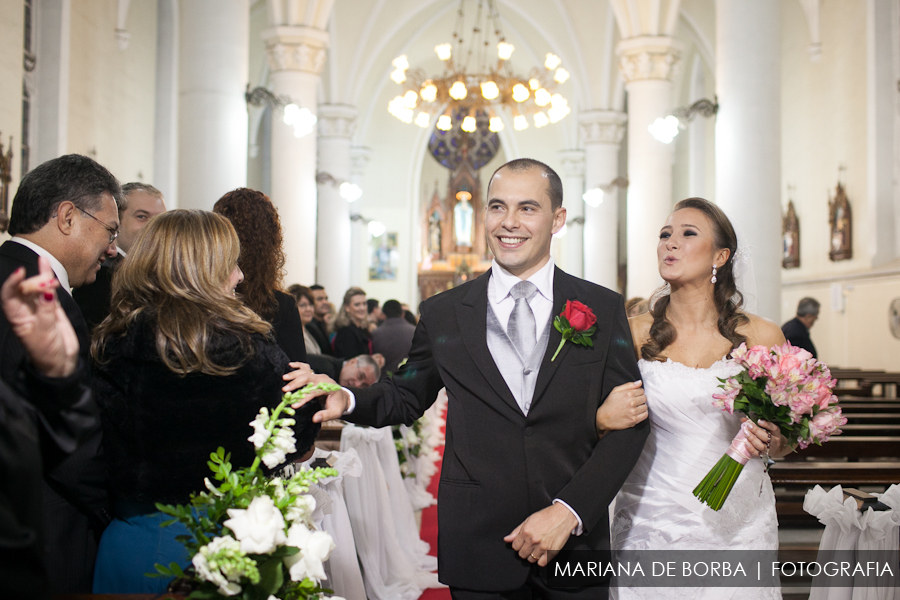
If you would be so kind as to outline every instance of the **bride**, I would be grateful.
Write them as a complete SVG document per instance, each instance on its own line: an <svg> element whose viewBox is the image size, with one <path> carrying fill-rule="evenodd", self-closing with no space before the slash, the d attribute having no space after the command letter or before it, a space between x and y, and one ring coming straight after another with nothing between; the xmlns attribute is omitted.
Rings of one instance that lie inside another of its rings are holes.
<svg viewBox="0 0 900 600"><path fill-rule="evenodd" d="M618 387L596 414L599 433L629 427L649 416L652 429L641 457L617 497L611 533L612 550L775 550L778 546L774 493L761 459L749 461L721 510L715 513L691 494L693 489L728 448L745 418L724 412L711 402L720 380L741 371L727 356L740 344L773 346L785 343L780 328L766 319L741 311L742 297L735 284L734 265L738 242L732 224L719 207L698 197L679 201L660 232L657 254L660 274L670 291L659 295L649 312L629 320L643 381ZM772 588L699 589L613 588L611 598L781 598L779 590ZM791 450L775 424L759 421L749 436L755 458L768 449L769 456L782 456Z"/></svg>

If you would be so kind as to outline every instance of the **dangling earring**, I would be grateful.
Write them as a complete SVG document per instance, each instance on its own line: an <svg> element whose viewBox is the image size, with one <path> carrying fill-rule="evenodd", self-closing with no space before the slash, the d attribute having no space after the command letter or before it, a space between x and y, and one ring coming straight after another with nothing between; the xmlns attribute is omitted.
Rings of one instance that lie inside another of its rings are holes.
<svg viewBox="0 0 900 600"><path fill-rule="evenodd" d="M717 281L717 276L716 278L717 272L717 268L715 264L713 264L712 270L712 274L711 283L715 284Z"/></svg>

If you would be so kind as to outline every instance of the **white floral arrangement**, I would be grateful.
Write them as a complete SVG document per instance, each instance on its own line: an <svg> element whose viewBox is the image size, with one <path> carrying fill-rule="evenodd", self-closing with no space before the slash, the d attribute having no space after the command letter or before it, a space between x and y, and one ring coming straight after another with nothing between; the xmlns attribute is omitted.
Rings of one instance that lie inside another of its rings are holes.
<svg viewBox="0 0 900 600"><path fill-rule="evenodd" d="M293 428L295 412L290 406L315 389L334 391L340 387L332 384L312 384L284 396L281 403L270 412L264 406L251 424L254 432L248 439L254 444L256 457L251 467L234 470L224 449L220 447L210 455L209 466L218 485L205 478L206 491L192 494L189 505L156 505L158 510L174 518L161 524L167 526L179 522L186 526L191 535L178 537L192 557L192 568L184 569L174 562L167 566L156 564L157 576L180 578L196 586L187 598L194 600L239 596L244 600L308 600L321 598L330 591L320 585L327 578L323 565L335 547L330 534L316 529L313 519L316 501L309 493L311 485L325 478L339 475L333 468L298 469L289 477L266 478L260 470L261 463L272 469L283 463L287 455L296 451Z"/></svg>

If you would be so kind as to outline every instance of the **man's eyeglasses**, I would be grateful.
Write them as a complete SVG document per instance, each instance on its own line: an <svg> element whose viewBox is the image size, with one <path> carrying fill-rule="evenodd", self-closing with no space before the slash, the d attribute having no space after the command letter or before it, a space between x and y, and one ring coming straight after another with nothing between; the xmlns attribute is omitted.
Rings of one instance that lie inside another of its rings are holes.
<svg viewBox="0 0 900 600"><path fill-rule="evenodd" d="M80 211L87 215L99 223L108 231L110 235L108 243L111 244L115 241L118 236L119 232L117 228L113 227L102 221L90 213L83 209L77 207Z"/></svg>

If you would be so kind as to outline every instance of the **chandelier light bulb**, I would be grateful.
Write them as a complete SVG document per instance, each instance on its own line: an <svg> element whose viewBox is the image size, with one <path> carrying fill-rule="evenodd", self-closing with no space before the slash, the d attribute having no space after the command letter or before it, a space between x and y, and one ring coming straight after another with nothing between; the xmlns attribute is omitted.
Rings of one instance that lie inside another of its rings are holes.
<svg viewBox="0 0 900 600"><path fill-rule="evenodd" d="M385 225L379 221L370 221L367 226L369 232L373 237L377 238L384 234L386 230Z"/></svg>
<svg viewBox="0 0 900 600"><path fill-rule="evenodd" d="M418 98L418 94L413 90L409 90L404 94L403 99L403 106L410 109L415 108L417 103Z"/></svg>
<svg viewBox="0 0 900 600"><path fill-rule="evenodd" d="M550 121L547 115L543 112L538 112L533 116L535 126L538 128L548 125Z"/></svg>
<svg viewBox="0 0 900 600"><path fill-rule="evenodd" d="M541 82L536 78L531 78L528 83L531 90L536 90L541 87Z"/></svg>
<svg viewBox="0 0 900 600"><path fill-rule="evenodd" d="M362 189L357 185L349 182L345 182L340 185L339 190L341 197L349 203L354 202L360 198L362 194Z"/></svg>
<svg viewBox="0 0 900 600"><path fill-rule="evenodd" d="M568 80L570 76L569 72L565 69L560 67L556 71L554 78L556 82L561 84Z"/></svg>
<svg viewBox="0 0 900 600"><path fill-rule="evenodd" d="M443 61L446 61L450 59L452 54L452 47L450 43L445 43L436 46L435 49L439 59Z"/></svg>
<svg viewBox="0 0 900 600"><path fill-rule="evenodd" d="M547 111L551 123L556 123L564 118L571 110L566 106L553 106Z"/></svg>
<svg viewBox="0 0 900 600"><path fill-rule="evenodd" d="M498 56L500 60L509 60L514 50L514 46L506 42L499 42L497 46L498 50Z"/></svg>
<svg viewBox="0 0 900 600"><path fill-rule="evenodd" d="M504 127L503 121L500 117L496 116L491 116L489 122L489 131L493 132L497 132L501 131Z"/></svg>
<svg viewBox="0 0 900 600"><path fill-rule="evenodd" d="M312 132L317 121L317 117L307 108L301 108L292 102L284 107L284 115L283 119L286 124L293 126L295 137L300 138L304 137Z"/></svg>
<svg viewBox="0 0 900 600"><path fill-rule="evenodd" d="M406 55L402 55L395 58L392 62L392 66L401 71L405 71L409 68L409 64L408 59Z"/></svg>
<svg viewBox="0 0 900 600"><path fill-rule="evenodd" d="M452 84L449 90L450 97L456 100L460 100L464 99L467 95L467 89L466 85L463 81L459 80Z"/></svg>
<svg viewBox="0 0 900 600"><path fill-rule="evenodd" d="M585 192L582 197L585 203L592 207L598 207L603 201L604 197L604 193L602 189L595 187Z"/></svg>
<svg viewBox="0 0 900 600"><path fill-rule="evenodd" d="M480 83L481 91L482 95L485 99L490 100L496 99L499 95L500 91L498 85L493 81L488 81Z"/></svg>
<svg viewBox="0 0 900 600"><path fill-rule="evenodd" d="M397 69L391 73L390 77L395 83L400 84L406 81L406 76L404 71Z"/></svg>
<svg viewBox="0 0 900 600"><path fill-rule="evenodd" d="M421 89L419 94L422 100L428 102L433 102L436 100L437 92L437 88L430 80L425 82L425 83Z"/></svg>
<svg viewBox="0 0 900 600"><path fill-rule="evenodd" d="M535 104L542 107L545 106L551 102L551 94L544 88L539 88L534 92L534 96Z"/></svg>
<svg viewBox="0 0 900 600"><path fill-rule="evenodd" d="M530 94L529 89L520 83L514 86L512 90L512 94L513 100L520 103L525 101L529 98Z"/></svg>
<svg viewBox="0 0 900 600"><path fill-rule="evenodd" d="M551 53L547 53L544 65L549 70L553 70L560 66L562 60L556 55Z"/></svg>
<svg viewBox="0 0 900 600"><path fill-rule="evenodd" d="M567 107L567 101L560 93L554 93L550 98L550 102L553 107Z"/></svg>
<svg viewBox="0 0 900 600"><path fill-rule="evenodd" d="M438 120L436 126L439 130L446 131L451 130L452 126L452 118L448 115L441 115Z"/></svg>
<svg viewBox="0 0 900 600"><path fill-rule="evenodd" d="M526 117L523 115L516 115L514 118L514 130L520 131L528 128L528 123Z"/></svg>
<svg viewBox="0 0 900 600"><path fill-rule="evenodd" d="M408 124L413 122L414 112L411 108L400 108L399 114L397 115L400 120Z"/></svg>
<svg viewBox="0 0 900 600"><path fill-rule="evenodd" d="M471 116L466 116L463 120L461 125L461 129L466 132L472 133L476 131L477 127L476 119Z"/></svg>
<svg viewBox="0 0 900 600"><path fill-rule="evenodd" d="M679 131L679 121L675 116L671 115L664 118L658 118L648 127L648 131L652 134L654 138L663 143L670 144L677 135Z"/></svg>
<svg viewBox="0 0 900 600"><path fill-rule="evenodd" d="M430 115L424 112L419 112L414 120L415 124L423 128L427 128L430 122Z"/></svg>

